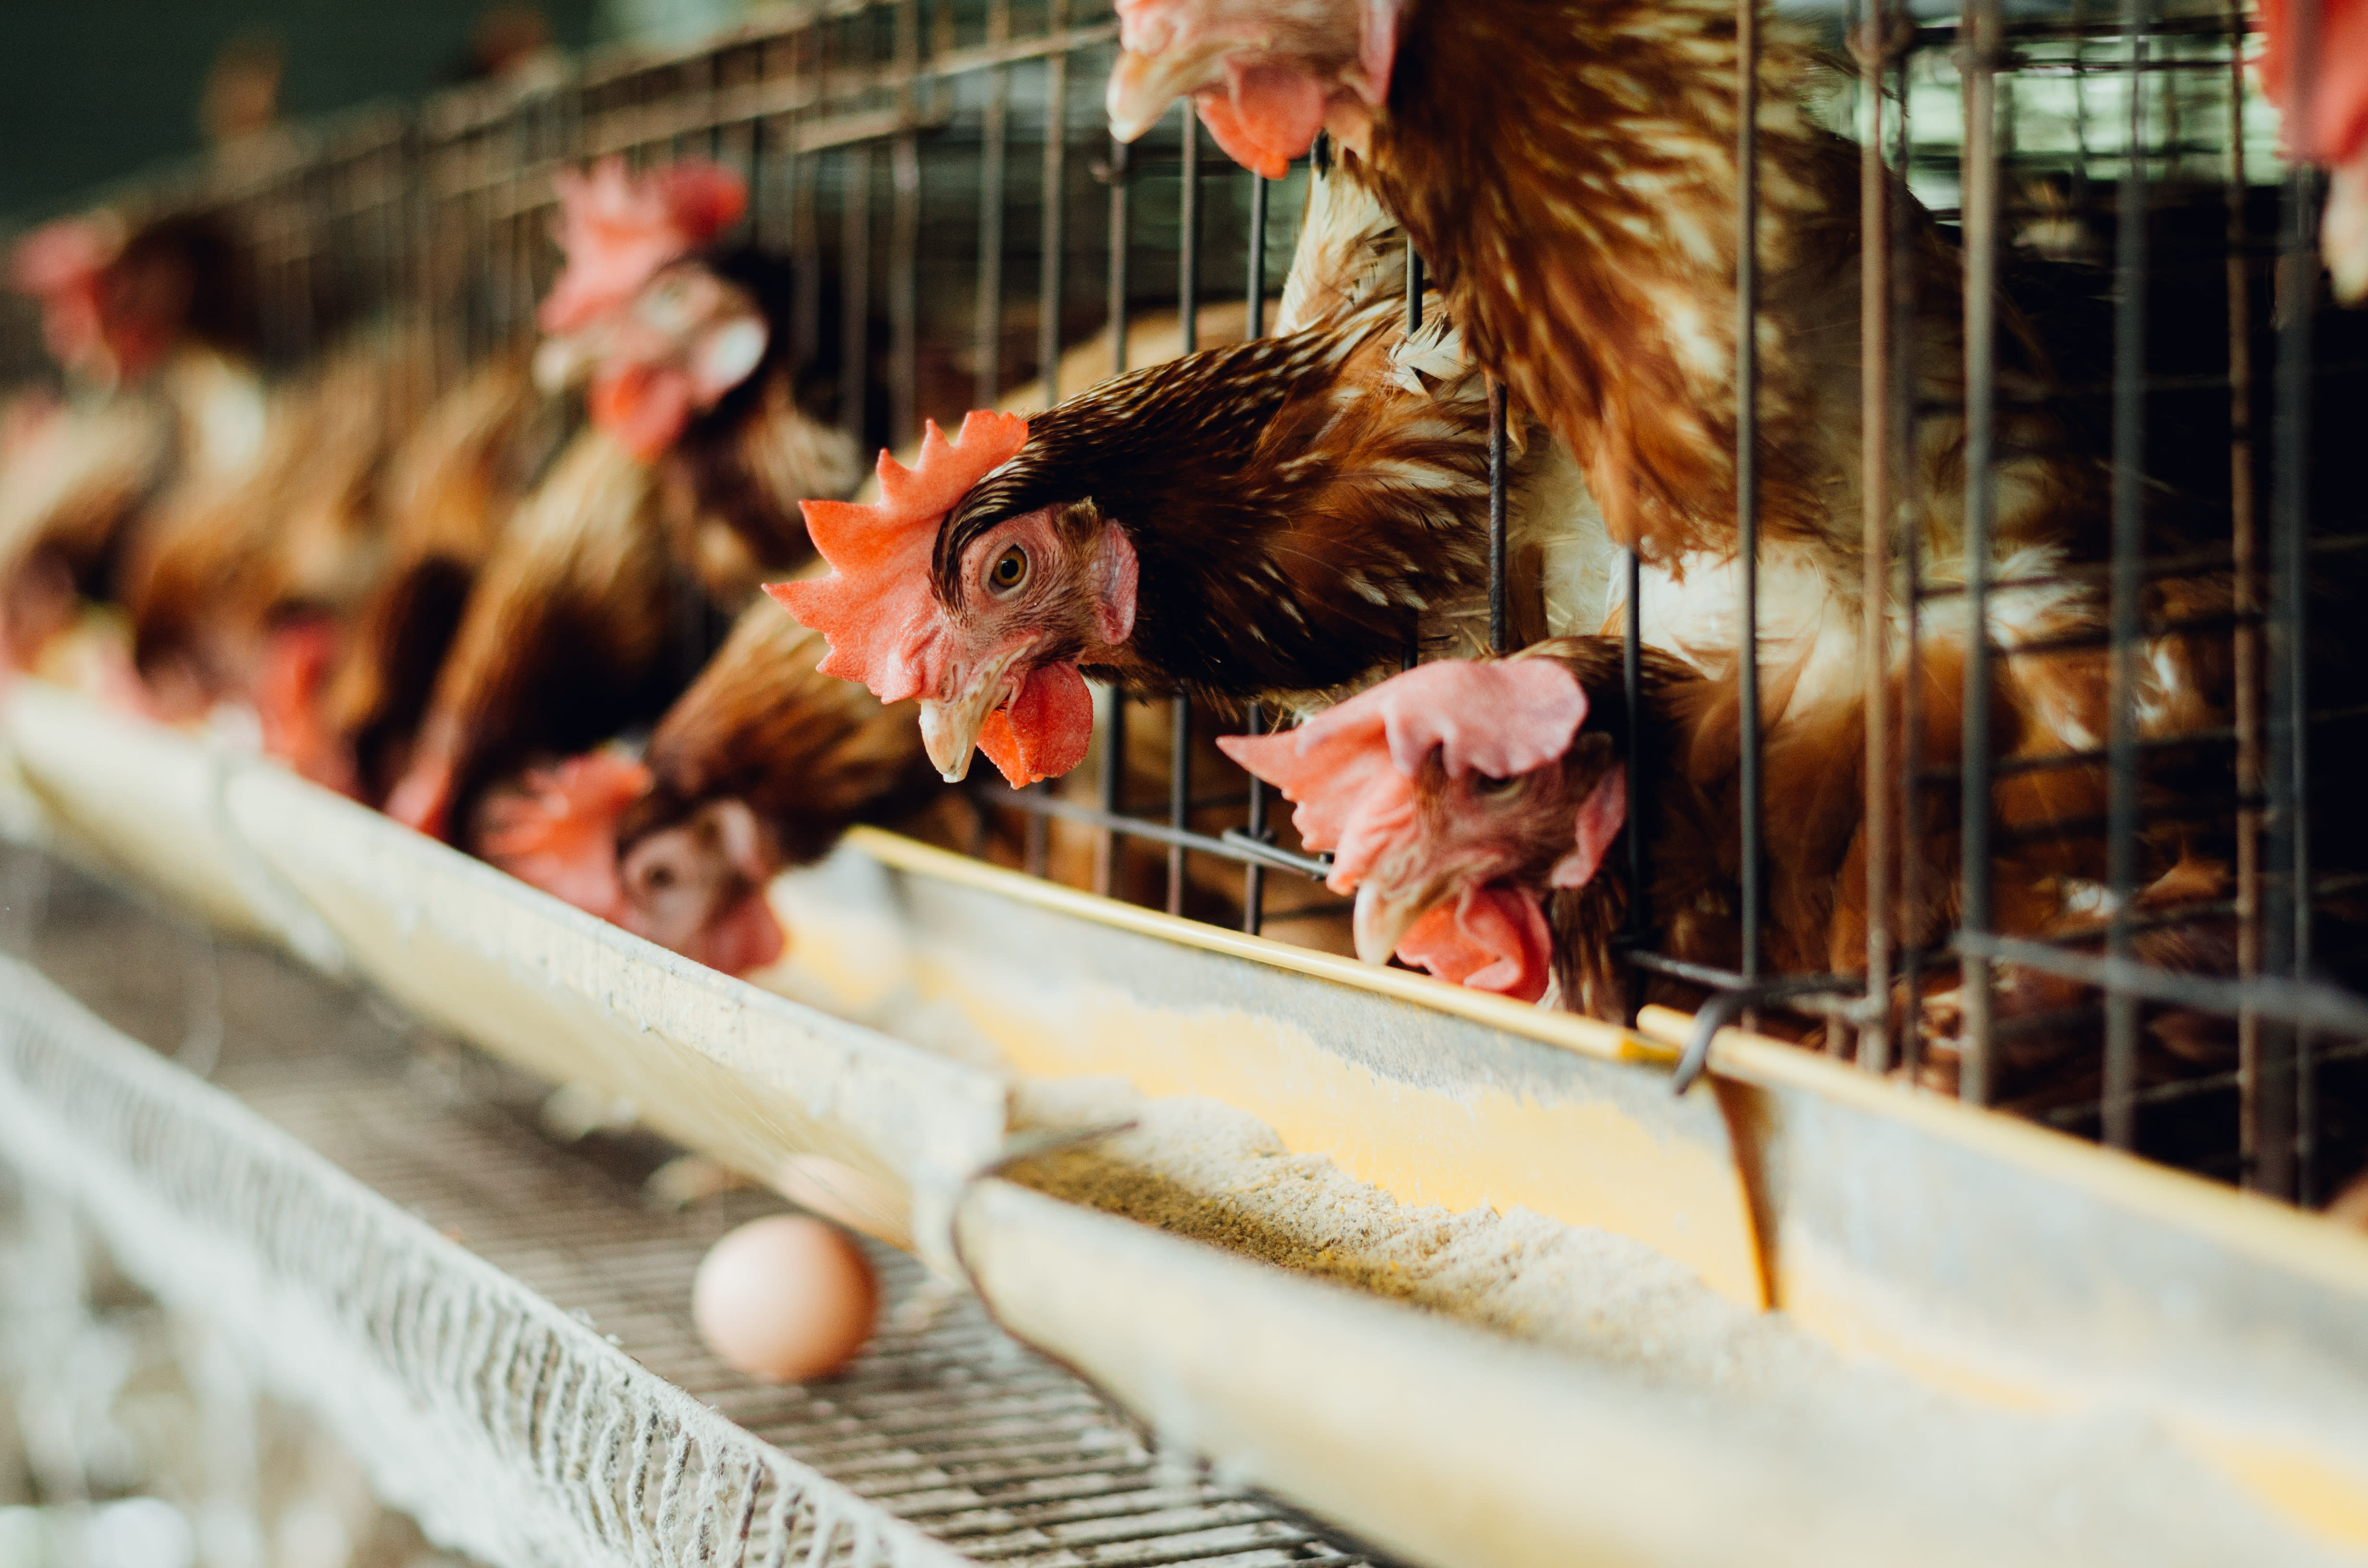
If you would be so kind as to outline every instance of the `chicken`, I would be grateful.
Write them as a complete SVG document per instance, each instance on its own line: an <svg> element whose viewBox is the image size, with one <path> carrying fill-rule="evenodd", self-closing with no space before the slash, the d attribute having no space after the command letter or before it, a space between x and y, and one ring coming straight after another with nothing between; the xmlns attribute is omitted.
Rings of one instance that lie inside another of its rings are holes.
<svg viewBox="0 0 2368 1568"><path fill-rule="evenodd" d="M1379 212L1369 204L1337 222L1317 223L1344 251L1324 318L1283 335L1202 352L1111 380L1031 419L974 412L954 443L932 432L914 470L882 456L881 505L809 504L809 527L835 575L769 590L833 642L825 671L864 680L886 701L920 697L924 741L948 778L963 777L975 744L1016 786L1068 772L1083 757L1092 726L1087 675L1138 695L1189 694L1302 712L1406 657L1409 648L1465 653L1486 645L1488 400L1435 295L1418 335L1404 331L1403 267L1371 264ZM1516 631L1543 631L1538 563L1594 517L1566 472L1559 504L1515 507ZM1531 442L1517 483L1544 492L1557 469L1554 442Z"/></svg>
<svg viewBox="0 0 2368 1568"><path fill-rule="evenodd" d="M1279 735L1220 737L1224 752L1297 804L1294 821L1310 848L1334 851L1330 886L1356 896L1354 928L1359 956L1379 964L1394 954L1453 982L1535 1002L1554 989L1561 1007L1616 1022L1627 1017L1629 967L1619 945L1634 895L1619 835L1642 832L1651 884L1645 908L1654 950L1695 964L1731 970L1740 953L1740 874L1731 822L1738 782L1732 748L1704 743L1723 730L1721 686L1667 655L1645 652L1641 713L1625 711L1620 640L1579 636L1540 642L1504 661L1425 664ZM2001 1097L2029 1108L2095 1098L2094 1031L2051 1023L2075 989L2026 976L2001 989L2001 1019L2019 1019L2002 1064ZM2226 1065L2228 1042L2204 1040L2196 1016L2172 1010L2149 1016L2149 1078ZM1812 912L1776 910L1763 936L1770 972L1824 972L1828 929ZM2141 960L2188 971L2226 972L2234 949L2187 928L2144 928L2135 946ZM2141 912L2213 897L2218 871L2193 856L2175 856L2138 895ZM2005 908L2000 929L2094 946L2100 921L2034 902ZM1949 1031L1928 996L1918 1018L1902 1006L1899 1026L1921 1022L1932 1038L1927 1076L1946 1087L1957 1064ZM1663 976L1647 974L1645 999L1691 1007L1702 993ZM1624 765L1635 759L1649 788L1644 802L1629 801ZM1944 997L1952 977L1937 971L1930 989Z"/></svg>
<svg viewBox="0 0 2368 1568"><path fill-rule="evenodd" d="M2268 39L2259 65L2266 92L2285 116L2283 130L2287 155L2326 165L2332 173L2321 226L2322 255L2331 273L2337 298L2351 305L2368 301L2368 4L2361 0L2317 0L2315 38L2305 57L2295 35L2294 0L2262 0L2261 21Z"/></svg>
<svg viewBox="0 0 2368 1568"><path fill-rule="evenodd" d="M387 544L382 478L389 460L427 406L427 358L410 335L369 331L357 335L272 395L263 454L242 481L158 507L128 547L120 592L132 621L135 658L165 716L191 717L222 700L248 701L261 722L265 749L317 780L349 791L354 786L347 747L323 721L317 699L339 650L342 626L380 574Z"/></svg>
<svg viewBox="0 0 2368 1568"><path fill-rule="evenodd" d="M126 236L111 215L55 222L21 242L13 259L13 283L43 301L45 338L65 371L73 394L65 403L19 412L0 473L0 636L10 662L28 666L47 639L73 619L77 595L99 593L134 521L160 507L218 493L237 482L261 453L265 419L261 387L243 352L245 313L235 250L213 224L199 219L164 219Z"/></svg>
<svg viewBox="0 0 2368 1568"><path fill-rule="evenodd" d="M746 208L746 187L728 170L696 161L635 178L612 158L586 176L559 176L565 266L539 314L547 335L535 358L536 378L548 390L587 381L591 427L570 447L481 573L389 811L412 825L441 835L469 821L473 795L507 769L580 750L655 716L703 662L716 629L741 609L762 575L796 566L812 555L793 503L804 494L844 494L857 478L851 443L800 409L787 366L786 290L765 257L706 248Z"/></svg>
<svg viewBox="0 0 2368 1568"><path fill-rule="evenodd" d="M2010 839L2102 818L2104 769L2039 760L2096 755L2109 731L2105 574L2112 484L2106 458L2037 395L2058 383L2039 337L2009 300L1998 302L1993 582L1985 624L1968 625L1962 594L1924 604L1919 632L1933 661L1915 676L1870 653L1863 559L1859 150L1819 127L1804 104L1816 60L1804 33L1766 22L1758 76L1759 616L1748 651L1740 619L1736 445L1736 31L1731 6L1551 0L1464 6L1440 1L1122 0L1122 56L1108 93L1115 133L1137 136L1180 94L1235 156L1271 175L1326 131L1345 171L1395 215L1437 274L1479 360L1576 453L1614 541L1642 551L1641 597L1603 624L1635 616L1643 638L1727 685L1720 727L1737 724L1744 653L1759 669L1768 836L1766 909L1779 927L1827 930L1831 968L1855 969L1865 954L1866 808L1896 818L1896 801L1866 801L1860 759L1870 687L1942 686L1977 636L1998 649L2001 781L1992 803ZM1928 585L1965 583L1961 259L1912 199L1894 264L1916 311L1908 353L1918 421L1894 557L1913 531ZM2227 722L2226 667L2176 623L2226 609L2226 577L2212 571L2147 584L2156 624L2135 695L2150 738ZM2104 874L2100 838L2092 827L1999 872L2001 901L2054 902L2058 915ZM1920 809L1905 853L1926 858L1924 888L1952 885L1955 834ZM1898 908L1895 939L1928 944L1949 911Z"/></svg>
<svg viewBox="0 0 2368 1568"><path fill-rule="evenodd" d="M473 584L555 446L556 428L519 353L496 357L443 396L391 460L380 500L386 520L386 563L358 608L320 699L322 724L340 741L363 799L381 801L398 778Z"/></svg>
<svg viewBox="0 0 2368 1568"><path fill-rule="evenodd" d="M430 835L448 836L466 821L478 792L512 770L582 751L657 714L691 674L704 631L678 626L677 616L700 598L680 578L666 551L655 475L647 465L597 427L578 434L521 507L472 587L459 631L439 670L404 773L385 801L388 813Z"/></svg>
<svg viewBox="0 0 2368 1568"><path fill-rule="evenodd" d="M521 789L488 791L472 840L490 862L677 952L734 973L763 967L781 953L786 943L764 897L765 885L780 870L820 858L853 822L901 823L937 805L944 794L922 754L909 707L882 707L861 687L818 674L824 641L768 604L748 610L708 666L661 719L638 763L608 750L528 773Z"/></svg>
<svg viewBox="0 0 2368 1568"><path fill-rule="evenodd" d="M1503 662L1439 661L1420 665L1280 734L1220 737L1225 754L1297 804L1293 821L1309 848L1334 852L1329 886L1356 895L1354 931L1359 956L1379 964L1395 953L1458 983L1535 1002L1557 978L1565 1007L1616 1019L1626 1014L1625 968L1610 939L1623 927L1630 896L1623 862L1608 853L1629 820L1624 764L1639 747L1654 788L1642 830L1649 834L1653 909L1672 913L1661 950L1702 963L1731 962L1737 937L1732 854L1721 864L1713 793L1675 767L1715 688L1674 658L1646 655L1644 713L1624 712L1621 642L1594 636L1541 642Z"/></svg>
<svg viewBox="0 0 2368 1568"><path fill-rule="evenodd" d="M1113 132L1133 141L1179 95L1198 95L1201 118L1235 158L1273 177L1328 127L1348 173L1380 197L1441 280L1477 356L1577 453L1615 538L1662 558L1731 541L1735 510L1734 443L1736 36L1733 7L1720 0L1522 0L1478 7L1435 1L1127 0L1120 6L1124 51L1108 91ZM1804 33L1770 26L1761 58L1761 257L1769 280L1759 445L1764 526L1771 539L1855 538L1847 489L1855 472L1855 379L1827 375L1825 341L1856 336L1857 152L1809 119L1798 97L1814 58Z"/></svg>
<svg viewBox="0 0 2368 1568"><path fill-rule="evenodd" d="M808 495L845 495L861 476L856 448L845 432L815 421L800 404L790 362L791 278L781 263L752 248L714 245L746 207L746 187L732 171L694 159L635 178L613 157L585 176L561 174L561 243L570 259L539 314L547 337L535 360L538 380L552 392L586 381L592 421L663 474L675 555L696 572L715 601L736 610L763 575L800 564L812 554L796 503Z"/></svg>

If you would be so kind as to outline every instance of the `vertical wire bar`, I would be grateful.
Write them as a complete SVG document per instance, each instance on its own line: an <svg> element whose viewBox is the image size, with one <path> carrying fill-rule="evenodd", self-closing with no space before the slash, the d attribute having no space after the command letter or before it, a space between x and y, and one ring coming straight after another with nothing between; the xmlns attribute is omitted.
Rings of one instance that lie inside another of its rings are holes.
<svg viewBox="0 0 2368 1568"><path fill-rule="evenodd" d="M1888 425L1893 436L1891 470L1896 483L1896 533L1902 583L1899 665L1903 672L1896 764L1901 814L1896 904L1906 929L1920 935L1921 927L1913 924L1921 898L1926 835L1922 829L1923 676L1920 653L1922 564L1917 473L1909 460L1916 432L1914 330L1921 293L1913 266L1897 267L1891 280L1891 348ZM1912 213L1906 182L1910 162L1907 52L1903 49L1894 57L1888 226L1889 255L1895 258L1913 258ZM1923 1042L1918 1008L1923 955L1911 934L1896 954L1907 1021L1897 1044L1901 1074L1912 1084L1920 1073ZM1887 0L1868 0L1886 28L1904 16L1889 9ZM1882 130L1883 98L1877 93L1875 130Z"/></svg>
<svg viewBox="0 0 2368 1568"><path fill-rule="evenodd" d="M1178 207L1178 307L1181 350L1188 354L1198 350L1200 249L1199 211L1200 161L1197 117L1192 103L1188 99L1179 105L1182 118L1181 162ZM1170 827L1183 829L1189 816L1189 790L1190 719L1189 697L1178 696L1171 704ZM1167 854L1167 909L1172 915L1181 915L1187 859L1185 848L1179 844L1169 846Z"/></svg>
<svg viewBox="0 0 2368 1568"><path fill-rule="evenodd" d="M1741 927L1740 974L1748 981L1759 975L1762 901L1761 743L1757 637L1759 506L1757 464L1759 364L1757 348L1759 197L1757 119L1759 108L1759 0L1736 0L1737 52L1736 61L1737 187L1736 202L1736 433L1735 467L1740 597L1737 660L1740 740Z"/></svg>
<svg viewBox="0 0 2368 1568"><path fill-rule="evenodd" d="M782 215L774 165L775 156L783 150L782 119L757 117L748 123L748 182L750 193L750 237L757 245L778 251L785 249L785 237L780 232ZM752 56L750 91L762 94L772 84L774 63L780 53L777 44L761 45Z"/></svg>
<svg viewBox="0 0 2368 1568"><path fill-rule="evenodd" d="M438 199L435 193L450 158L449 143L438 142L418 149L419 176L410 194L409 212L426 240L416 247L413 257L413 285L426 307L436 368L435 384L440 390L457 383L465 363L455 311L456 292L445 269L453 244L458 199Z"/></svg>
<svg viewBox="0 0 2368 1568"><path fill-rule="evenodd" d="M2088 94L2088 43L2087 29L2088 0L2071 0L2072 41L2071 62L2075 149L2071 194L2072 211L2085 215L2090 211L2089 197L2090 153L2089 135Z"/></svg>
<svg viewBox="0 0 2368 1568"><path fill-rule="evenodd" d="M2130 60L2127 159L2119 189L2116 238L2116 283L2112 501L2111 653L2108 756L2108 881L2111 901L2106 949L2110 958L2127 959L2131 950L2130 921L2136 892L2137 778L2136 687L2141 630L2139 599L2145 544L2143 494L2147 198L2145 139L2146 70L2150 0L2125 0L2124 30ZM2127 990L2107 987L2101 1134L2108 1146L2123 1149L2134 1147L2136 1115L2137 1004Z"/></svg>
<svg viewBox="0 0 2368 1568"><path fill-rule="evenodd" d="M1646 846L1649 778L1644 747L1635 738L1642 734L1641 557L1634 549L1622 551L1624 592L1622 621L1622 690L1632 741L1627 750L1625 788L1629 809L1623 833L1629 893L1624 924L1624 941L1630 953L1642 951L1648 946L1652 929ZM1626 1000L1627 1022L1632 1025L1645 998L1645 974L1641 969L1630 967Z"/></svg>
<svg viewBox="0 0 2368 1568"><path fill-rule="evenodd" d="M1180 831L1190 826L1190 807L1191 717L1190 699L1179 696L1172 701L1171 756L1168 825ZM1182 915L1185 886L1186 852L1180 845L1169 846L1167 860L1168 879L1165 904L1169 915Z"/></svg>
<svg viewBox="0 0 2368 1568"><path fill-rule="evenodd" d="M980 204L973 404L981 408L994 408L1000 394L1000 366L1006 168L1008 129L1009 69L997 65L987 72L987 101L984 111ZM1010 0L994 0L989 8L986 35L989 47L1002 47L1009 39Z"/></svg>
<svg viewBox="0 0 2368 1568"><path fill-rule="evenodd" d="M918 254L921 210L921 170L916 140L912 134L898 135L890 147L893 193L889 311L891 334L889 443L900 447L917 439L919 432L917 406Z"/></svg>
<svg viewBox="0 0 2368 1568"><path fill-rule="evenodd" d="M1044 407L1058 403L1066 249L1066 101L1069 59L1066 51L1055 51L1045 59L1044 131L1039 297L1039 363ZM1049 822L1042 814L1030 813L1027 824L1030 872L1043 875L1048 845ZM1047 29L1056 35L1067 26L1068 0L1049 0ZM1051 793L1051 780L1039 787L1042 793Z"/></svg>
<svg viewBox="0 0 2368 1568"><path fill-rule="evenodd" d="M871 271L871 201L872 179L872 149L869 142L851 145L843 155L844 184L842 210L841 426L860 444L864 441L868 411Z"/></svg>
<svg viewBox="0 0 2368 1568"><path fill-rule="evenodd" d="M1199 293L1199 144L1197 118L1190 99L1181 102L1182 121L1178 208L1179 255L1178 259L1178 310L1181 350L1187 354L1197 351Z"/></svg>
<svg viewBox="0 0 2368 1568"><path fill-rule="evenodd" d="M1253 339L1265 335L1265 266L1270 183L1262 176L1251 174L1249 230L1245 269L1246 337ZM1265 867L1252 860L1244 869L1243 930L1257 935L1262 927ZM1265 782L1253 774L1249 776L1246 829L1252 839L1263 839L1267 832L1268 801ZM1246 712L1246 732L1253 736L1263 733L1261 706L1253 700ZM1419 263L1409 259L1409 284L1418 274ZM1409 304L1410 312L1418 313L1418 302Z"/></svg>
<svg viewBox="0 0 2368 1568"><path fill-rule="evenodd" d="M2311 949L2307 783L2305 578L2308 507L2313 307L2317 288L2316 174L2298 161L2289 169L2282 208L2275 306L2278 319L2273 472L2270 528L2270 592L2266 809L2268 873L2264 880L2263 971L2273 975L2305 976ZM2315 1199L2306 1042L2298 1029L2264 1030L2261 1190L2307 1202ZM2294 61L2317 60L2321 16L2318 0L2294 0L2288 17ZM2283 117L2289 125L2312 123L2312 71L2294 72Z"/></svg>
<svg viewBox="0 0 2368 1568"><path fill-rule="evenodd" d="M1866 0L1861 32L1861 87L1869 118L1861 129L1861 400L1865 722L1863 859L1865 866L1866 953L1868 1019L1858 1032L1858 1062L1866 1072L1882 1073L1889 1067L1890 923L1889 762L1886 727L1890 667L1885 647L1890 593L1889 393L1890 263L1887 175L1882 153L1881 74L1884 58L1883 17L1879 0Z"/></svg>
<svg viewBox="0 0 2368 1568"><path fill-rule="evenodd" d="M1245 281L1246 338L1257 338L1265 335L1265 250L1269 220L1269 183L1263 176L1250 174L1250 199L1249 227ZM1412 267L1418 273L1418 261Z"/></svg>
<svg viewBox="0 0 2368 1568"><path fill-rule="evenodd" d="M2252 619L2260 614L2250 301L2244 119L2246 13L2241 0L2231 0L2226 15L2228 43L2227 288L2229 357L2232 601L2237 621L2233 641L2237 743L2236 781L2238 797L2236 846L2237 955L2240 978L2250 979L2261 973L2260 813L2255 802L2263 789L2260 632ZM2239 1177L2248 1187L2259 1185L2261 1154L2261 1018L2248 1006L2238 1013Z"/></svg>
<svg viewBox="0 0 2368 1568"><path fill-rule="evenodd" d="M1108 283L1112 375L1122 374L1127 368L1131 244L1130 197L1131 145L1112 138L1110 142L1110 215ZM1123 692L1113 687L1109 694L1099 783L1100 805L1106 814L1116 816L1122 811L1128 702ZM1112 895L1124 844L1117 834L1105 828L1097 840L1096 891L1105 896Z"/></svg>
<svg viewBox="0 0 2368 1568"><path fill-rule="evenodd" d="M1487 455L1489 493L1488 505L1489 644L1491 655L1501 658L1509 653L1507 593L1507 473L1508 418L1507 391L1503 383L1492 375L1487 381L1489 422Z"/></svg>
<svg viewBox="0 0 2368 1568"><path fill-rule="evenodd" d="M1115 687L1107 689L1107 718L1104 724L1099 783L1101 811L1115 817L1124 812L1128 714L1126 693ZM1113 896L1118 884L1120 861L1124 853L1124 842L1117 833L1105 829L1099 835L1094 890L1102 896Z"/></svg>
<svg viewBox="0 0 2368 1568"><path fill-rule="evenodd" d="M1069 60L1064 51L1047 56L1044 107L1046 123L1043 153L1042 250L1039 291L1039 359L1043 405L1049 408L1059 401L1058 373L1062 347L1061 312L1064 301L1066 222L1066 153L1065 103ZM1052 0L1050 26L1056 32L1066 27L1066 0Z"/></svg>
<svg viewBox="0 0 2368 1568"><path fill-rule="evenodd" d="M1408 234L1406 238L1405 265L1405 335L1409 341L1419 332L1425 315L1422 300L1425 269L1420 255ZM1410 618L1401 662L1401 670L1412 669L1419 661L1419 615Z"/></svg>
<svg viewBox="0 0 2368 1568"><path fill-rule="evenodd" d="M1264 868L1253 860L1246 867L1243 929L1253 936L1260 933L1263 918ZM1265 783L1253 774L1249 778L1247 831L1250 837L1263 841L1268 834L1268 802ZM1245 733L1253 737L1263 733L1265 730L1262 704L1253 700L1247 706L1245 717Z"/></svg>
<svg viewBox="0 0 2368 1568"><path fill-rule="evenodd" d="M1995 145L1995 76L1998 34L1998 0L1975 0L1967 6L1964 78L1965 127L1963 210L1965 438L1964 682L1963 686L1961 919L1967 933L1986 933L1991 926L1991 673L1987 608L1994 510L1995 279L1998 199ZM1991 1051L1992 978L1988 960L1969 955L1962 960L1959 1097L1970 1104L1987 1104L1993 1093Z"/></svg>
<svg viewBox="0 0 2368 1568"><path fill-rule="evenodd" d="M889 443L899 448L918 437L917 390L918 251L921 213L921 173L916 133L905 130L891 143L892 223L890 277L890 376ZM895 14L895 51L899 80L895 97L899 119L909 126L916 114L915 83L918 74L920 21L916 0L903 0Z"/></svg>
<svg viewBox="0 0 2368 1568"><path fill-rule="evenodd" d="M819 212L820 157L804 153L802 144L804 113L795 109L782 119L784 199L794 289L791 325L793 368L802 369L813 363L821 351L822 239ZM800 99L819 103L825 85L817 27L809 26L798 34L791 52L792 73L801 83Z"/></svg>
<svg viewBox="0 0 2368 1568"><path fill-rule="evenodd" d="M1131 247L1131 145L1113 137L1110 142L1110 216L1108 251L1109 331L1111 346L1110 375L1122 375L1128 369L1129 305Z"/></svg>

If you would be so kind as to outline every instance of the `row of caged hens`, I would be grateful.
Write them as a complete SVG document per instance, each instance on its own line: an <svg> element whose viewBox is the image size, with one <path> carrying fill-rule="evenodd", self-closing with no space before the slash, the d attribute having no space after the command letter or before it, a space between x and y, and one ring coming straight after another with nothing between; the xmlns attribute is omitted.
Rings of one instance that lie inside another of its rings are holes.
<svg viewBox="0 0 2368 1568"><path fill-rule="evenodd" d="M1868 637L1902 608L1863 603L1859 151L1808 112L1817 51L1782 24L1763 28L1759 81L1758 624L1739 617L1736 391L1736 23L1727 0L1122 0L1110 122L1131 139L1187 95L1224 151L1269 176L1312 153L1311 197L1273 332L1121 374L1032 415L985 410L863 477L853 442L822 420L792 359L784 266L731 235L746 202L738 176L701 162L632 176L617 161L560 177L562 274L539 311L542 335L431 397L430 353L397 328L363 334L269 392L209 325L218 239L191 219L126 234L85 218L38 232L15 261L79 396L17 398L0 434L0 629L15 664L80 677L169 722L251 712L260 745L299 769L681 953L745 972L783 950L763 886L863 821L970 846L980 824L957 781L982 750L1014 786L1073 774L1094 742L1095 683L1296 722L1218 745L1296 803L1296 831L1354 902L1355 950L1517 998L1619 1018L1636 998L1619 943L1635 904L1658 952L1732 970L1742 944L1740 662L1756 655L1762 730L1766 968L1847 973L1865 962L1870 812L1888 828L1892 940L1936 952L1959 916L1961 675L1974 638L1995 653L1993 926L2093 949L2107 920L2112 506L2111 426L2053 396L2108 363L2110 317L2025 267L1998 299L1995 515L1984 626L1965 616L1964 279L1954 240L1910 201L1899 256L1918 424L1896 532L1925 580L1912 663L1887 639L1889 728L1914 706L1924 790L1867 790ZM2226 501L2151 485L2132 705L2144 754L2135 951L2173 969L2237 972L2234 812L2228 733L2238 705ZM2073 987L2009 965L1998 975L2001 1097L2031 1108L2096 1097L2098 1028ZM2310 153L2349 168L2368 119L2328 106L2362 87L2356 0L2331 3ZM2147 1016L2146 1080L2226 1069L2236 1041L2223 1021L2162 1009ZM1896 996L1894 1028L1918 1031L1929 1079L1954 1076L1955 972L1936 963ZM1507 397L1505 612L1518 653L1489 658L1491 385ZM2340 290L2361 281L2355 172L2340 173L2325 233ZM71 631L85 597L120 606L126 657ZM2368 866L2340 820L2319 834L2322 867ZM1642 628L1641 708L1627 703L1622 629ZM1642 836L1649 885L1631 887L1622 834ZM1689 1006L1701 992L1656 978L1643 995ZM1408 311L1409 244L1432 280ZM2292 99L2294 70L2272 53L2271 90ZM2356 979L2340 934L2324 963Z"/></svg>

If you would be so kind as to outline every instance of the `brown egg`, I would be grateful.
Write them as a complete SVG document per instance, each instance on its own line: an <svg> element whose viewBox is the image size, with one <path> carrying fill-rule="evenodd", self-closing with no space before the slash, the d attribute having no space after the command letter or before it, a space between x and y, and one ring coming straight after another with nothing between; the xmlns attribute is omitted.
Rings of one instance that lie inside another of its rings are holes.
<svg viewBox="0 0 2368 1568"><path fill-rule="evenodd" d="M730 1233L710 1250L695 1275L692 1303L693 1320L709 1346L727 1364L751 1377L770 1381L803 1381L835 1373L857 1354L871 1334L877 1304L877 1286L871 1265L850 1237L828 1224L803 1216L776 1215L750 1222Z"/></svg>

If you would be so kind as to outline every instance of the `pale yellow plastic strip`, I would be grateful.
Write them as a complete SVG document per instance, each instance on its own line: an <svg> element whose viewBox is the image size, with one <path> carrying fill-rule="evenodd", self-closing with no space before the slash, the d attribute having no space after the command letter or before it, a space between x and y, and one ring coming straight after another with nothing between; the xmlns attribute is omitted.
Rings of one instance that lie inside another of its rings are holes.
<svg viewBox="0 0 2368 1568"><path fill-rule="evenodd" d="M847 840L882 865L987 892L1019 902L1184 945L1324 979L1419 1005L1600 1059L1620 1062L1675 1062L1678 1051L1658 1039L1572 1014L1543 1012L1532 1006L1402 970L1384 968L1175 916L1044 881L876 829L858 827Z"/></svg>

